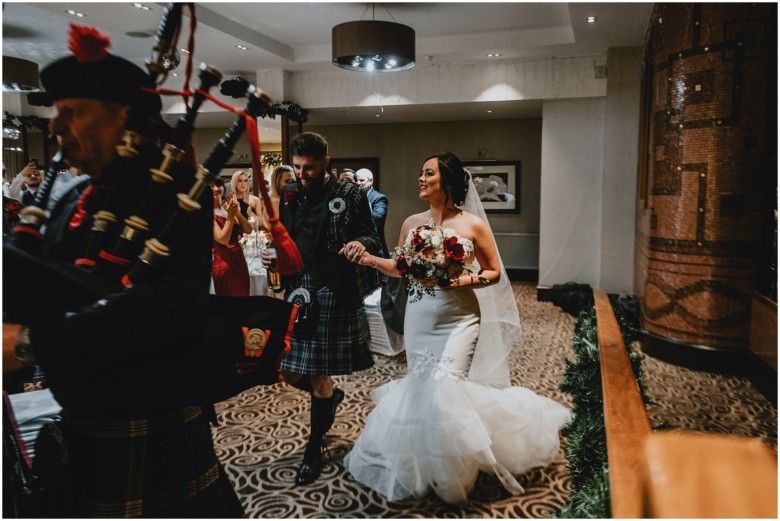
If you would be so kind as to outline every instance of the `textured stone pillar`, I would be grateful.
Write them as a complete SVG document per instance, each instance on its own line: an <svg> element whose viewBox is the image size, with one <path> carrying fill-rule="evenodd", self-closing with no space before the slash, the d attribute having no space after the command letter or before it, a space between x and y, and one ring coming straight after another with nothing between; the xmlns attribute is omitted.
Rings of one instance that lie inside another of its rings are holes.
<svg viewBox="0 0 780 521"><path fill-rule="evenodd" d="M775 168L776 140L776 4L698 4L658 4L653 15L647 55L647 117L644 176L640 181L640 207L637 228L637 268L644 326L655 338L730 351L745 348L749 337L751 296L756 284L756 263L761 251L762 193L766 186L767 170Z"/></svg>

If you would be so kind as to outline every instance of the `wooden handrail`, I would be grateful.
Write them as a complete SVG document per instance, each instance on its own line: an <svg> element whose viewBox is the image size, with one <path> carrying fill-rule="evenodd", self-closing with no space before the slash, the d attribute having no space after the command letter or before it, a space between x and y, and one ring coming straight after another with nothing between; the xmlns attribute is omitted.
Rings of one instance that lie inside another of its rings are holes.
<svg viewBox="0 0 780 521"><path fill-rule="evenodd" d="M651 431L651 426L617 321L606 293L603 289L593 288L595 303L604 407L612 518L644 518L642 469L643 465L643 445L645 438Z"/></svg>

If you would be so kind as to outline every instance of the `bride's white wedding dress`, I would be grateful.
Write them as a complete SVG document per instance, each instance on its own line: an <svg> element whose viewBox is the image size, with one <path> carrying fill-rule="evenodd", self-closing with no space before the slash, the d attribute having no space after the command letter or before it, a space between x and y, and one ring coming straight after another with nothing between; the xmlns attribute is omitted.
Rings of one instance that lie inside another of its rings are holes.
<svg viewBox="0 0 780 521"><path fill-rule="evenodd" d="M437 289L434 296L424 295L417 303L409 299L406 310L404 332L408 368L406 376L377 388L372 394L377 406L369 415L364 429L345 461L348 470L358 481L394 501L411 496L419 498L432 491L448 503L464 505L480 470L495 474L507 490L516 495L524 492L515 477L533 468L546 466L554 460L559 448L559 429L569 419L570 411L553 400L540 396L525 388L507 386L499 388L468 381L480 331L480 305L474 290L462 288L446 291Z"/></svg>

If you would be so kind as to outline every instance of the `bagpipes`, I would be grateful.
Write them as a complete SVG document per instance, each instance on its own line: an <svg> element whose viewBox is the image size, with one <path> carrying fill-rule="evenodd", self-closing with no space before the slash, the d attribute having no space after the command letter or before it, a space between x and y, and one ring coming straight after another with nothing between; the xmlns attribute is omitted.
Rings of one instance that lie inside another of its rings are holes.
<svg viewBox="0 0 780 521"><path fill-rule="evenodd" d="M261 173L256 118L272 102L260 89L250 86L246 94L248 100L243 110L227 107L207 93L222 80L220 72L203 64L199 73L200 85L192 92L186 88L179 92L154 89L154 93L183 95L193 101L161 147L146 118L128 117L123 141L117 148L117 156L103 177L110 180L83 244L83 253L71 264L47 258L45 230L47 197L63 159L61 151L55 155L33 205L22 211L23 221L16 229L13 246L4 245L4 322L45 326L47 318L59 317L85 306L109 303L160 280L177 279L183 272L191 278L181 278L180 285L185 288L192 280L209 281L212 243L212 196L208 188L232 155L239 138L247 131L252 148L253 166ZM229 297L207 296L203 285L208 321L193 326L203 328L203 345L194 357L203 359L202 367L231 367L229 373L218 374L211 396L215 402L258 384L269 384L279 381L279 362L290 347L289 340L298 307L272 297ZM207 98L239 114L233 125L215 145L206 160L193 169L190 143L199 109ZM148 69L156 84L161 75L167 75L166 62L170 61L180 29L182 4L191 7L191 30L195 21L193 5L172 3L165 9ZM277 262L279 271L289 275L303 268L299 252L276 217L268 199L266 182L261 182L263 201L272 219L272 234L283 246Z"/></svg>

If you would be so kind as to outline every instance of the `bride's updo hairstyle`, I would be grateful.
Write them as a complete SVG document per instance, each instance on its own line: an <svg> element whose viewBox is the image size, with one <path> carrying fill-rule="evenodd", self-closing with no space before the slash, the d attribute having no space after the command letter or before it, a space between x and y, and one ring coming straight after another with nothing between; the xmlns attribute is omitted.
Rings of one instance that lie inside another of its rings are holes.
<svg viewBox="0 0 780 521"><path fill-rule="evenodd" d="M464 169L459 158L450 152L444 152L444 153L431 156L426 159L423 164L433 158L437 158L441 180L442 188L445 194L445 206L448 204L451 196L456 207L461 207L464 203L468 189L468 174Z"/></svg>

